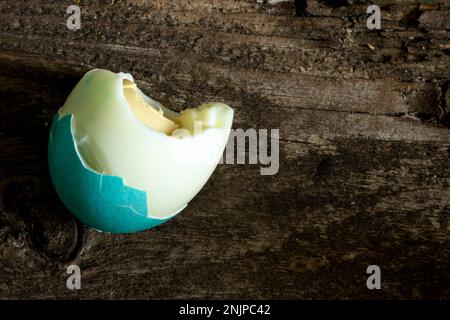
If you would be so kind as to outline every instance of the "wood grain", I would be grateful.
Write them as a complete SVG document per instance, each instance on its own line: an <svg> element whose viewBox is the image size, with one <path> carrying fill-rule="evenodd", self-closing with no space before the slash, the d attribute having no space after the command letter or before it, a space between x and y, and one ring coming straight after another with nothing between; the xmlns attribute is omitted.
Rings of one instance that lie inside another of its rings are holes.
<svg viewBox="0 0 450 320"><path fill-rule="evenodd" d="M448 0L420 4L413 0L379 1L382 9L382 31L371 31L365 28L367 1L300 1L285 1L273 5L250 0L130 1L80 1L83 27L77 31L67 30L65 10L71 1L0 1L0 201L0 298L276 298L444 299L450 297L450 95L450 37ZM261 176L259 165L220 165L203 190L178 217L152 230L131 235L109 235L87 228L74 219L57 198L48 176L46 152L49 122L82 75L92 67L132 72L142 90L177 111L210 100L225 101L235 109L235 128L280 128L280 170L276 176ZM82 289L73 291L66 289L66 266L77 263L82 271ZM382 269L382 290L368 291L366 268L373 263Z"/></svg>

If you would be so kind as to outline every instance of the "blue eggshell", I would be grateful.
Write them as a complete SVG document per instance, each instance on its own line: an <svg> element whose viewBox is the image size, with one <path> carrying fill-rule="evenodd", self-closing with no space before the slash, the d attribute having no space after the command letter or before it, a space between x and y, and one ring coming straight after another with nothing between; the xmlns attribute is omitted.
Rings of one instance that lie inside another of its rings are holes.
<svg viewBox="0 0 450 320"><path fill-rule="evenodd" d="M82 222L101 231L113 233L131 233L151 228L169 220L150 218L147 215L146 192L124 185L122 178L115 176L100 174L84 166L77 153L71 129L72 115L68 115L60 119L58 113L54 118L51 126L48 150L48 159L50 175L55 189L60 198L67 208Z"/></svg>

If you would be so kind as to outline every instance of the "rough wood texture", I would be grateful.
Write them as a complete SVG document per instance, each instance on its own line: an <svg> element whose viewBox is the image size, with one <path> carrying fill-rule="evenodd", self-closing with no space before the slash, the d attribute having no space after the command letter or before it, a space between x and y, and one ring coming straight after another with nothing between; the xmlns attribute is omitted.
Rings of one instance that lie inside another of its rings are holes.
<svg viewBox="0 0 450 320"><path fill-rule="evenodd" d="M0 2L0 150L0 298L432 298L450 298L450 116L450 30L449 1L378 1L382 9L382 31L370 31L366 27L368 1L284 1L273 5L255 0L127 1L81 1L82 29L74 32L65 28L67 1L6 0ZM209 100L221 100L236 108L235 128L280 128L280 172L275 176L260 176L258 165L220 165L207 185L180 216L150 231L129 235L101 234L76 222L56 197L48 177L46 153L49 121L83 73L95 67L131 72L145 92L177 110ZM82 290L71 291L66 288L66 266L77 263L82 269ZM382 290L369 291L366 287L366 268L373 263L382 268Z"/></svg>

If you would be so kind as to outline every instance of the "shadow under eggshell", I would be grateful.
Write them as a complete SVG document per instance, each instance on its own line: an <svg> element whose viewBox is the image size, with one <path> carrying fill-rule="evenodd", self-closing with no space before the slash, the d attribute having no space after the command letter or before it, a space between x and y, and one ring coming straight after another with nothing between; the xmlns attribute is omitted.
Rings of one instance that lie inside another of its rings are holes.
<svg viewBox="0 0 450 320"><path fill-rule="evenodd" d="M85 167L78 155L72 133L71 126L73 115L68 115L60 119L59 114L55 115L51 126L48 150L48 160L50 175L57 193L64 204L79 220L88 225L101 231L113 233L130 233L140 231L154 227L168 220L151 218L147 217L146 192L124 185L123 179L117 176L103 175Z"/></svg>

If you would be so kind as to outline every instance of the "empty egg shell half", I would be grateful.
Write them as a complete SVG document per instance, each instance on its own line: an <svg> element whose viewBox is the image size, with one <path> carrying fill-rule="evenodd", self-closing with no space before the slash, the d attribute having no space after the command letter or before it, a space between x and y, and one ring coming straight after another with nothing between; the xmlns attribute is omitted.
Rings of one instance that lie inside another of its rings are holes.
<svg viewBox="0 0 450 320"><path fill-rule="evenodd" d="M168 220L185 208L188 203L201 189L210 177L221 158L228 139L233 118L233 109L222 103L209 103L194 109L188 109L179 113L171 110L144 94L137 87L131 75L124 73L114 73L106 70L96 69L86 73L73 90L62 107L55 116L51 126L48 150L49 170L55 189L65 206L82 222L101 231L115 233L131 233L151 228Z"/></svg>

